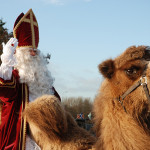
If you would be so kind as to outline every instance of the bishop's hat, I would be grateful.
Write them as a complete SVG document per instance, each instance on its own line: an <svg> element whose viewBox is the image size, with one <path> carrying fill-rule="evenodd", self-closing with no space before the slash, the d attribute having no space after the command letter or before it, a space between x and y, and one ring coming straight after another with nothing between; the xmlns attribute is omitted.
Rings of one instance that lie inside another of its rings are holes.
<svg viewBox="0 0 150 150"><path fill-rule="evenodd" d="M22 13L18 16L14 24L14 27L13 32L14 38L18 39L18 47L30 47L34 49L37 49L39 41L39 30L37 21L35 16L32 10L33 9L29 9L29 10L26 14Z"/></svg>

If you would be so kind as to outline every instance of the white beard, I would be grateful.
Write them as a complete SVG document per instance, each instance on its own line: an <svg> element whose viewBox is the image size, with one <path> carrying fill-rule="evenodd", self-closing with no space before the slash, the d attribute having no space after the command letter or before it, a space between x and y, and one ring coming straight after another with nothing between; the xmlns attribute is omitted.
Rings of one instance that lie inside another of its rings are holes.
<svg viewBox="0 0 150 150"><path fill-rule="evenodd" d="M54 94L52 88L54 79L52 78L51 74L48 70L46 65L46 61L44 59L42 54L41 54L39 50L38 53L36 56L31 56L29 50L29 48L18 48L16 51L15 57L16 57L17 64L15 67L19 72L20 79L20 83L25 83L28 85L29 89L29 95L32 95L32 98L33 100L40 96L41 96L44 94Z"/></svg>

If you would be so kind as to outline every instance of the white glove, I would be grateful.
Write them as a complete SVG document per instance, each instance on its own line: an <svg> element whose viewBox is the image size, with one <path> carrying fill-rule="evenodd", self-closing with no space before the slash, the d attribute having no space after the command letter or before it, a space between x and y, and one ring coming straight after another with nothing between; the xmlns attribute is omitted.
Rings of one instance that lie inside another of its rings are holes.
<svg viewBox="0 0 150 150"><path fill-rule="evenodd" d="M11 38L6 44L6 45L3 43L2 42L3 46L3 54L11 57L14 53L18 44L18 40L15 38Z"/></svg>

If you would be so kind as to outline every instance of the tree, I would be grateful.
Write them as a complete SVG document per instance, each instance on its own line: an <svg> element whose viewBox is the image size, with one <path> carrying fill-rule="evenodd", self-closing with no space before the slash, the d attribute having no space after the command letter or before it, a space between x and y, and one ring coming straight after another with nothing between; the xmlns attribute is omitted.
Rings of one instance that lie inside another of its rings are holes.
<svg viewBox="0 0 150 150"><path fill-rule="evenodd" d="M2 43L2 42L7 43L8 40L12 37L13 37L13 33L12 32L8 33L8 29L3 26L7 23L3 22L2 18L1 20L0 18L0 56L2 53L2 48L3 50ZM0 63L1 65L1 61L0 59Z"/></svg>
<svg viewBox="0 0 150 150"><path fill-rule="evenodd" d="M70 97L72 98L65 98L62 100L62 104L63 104L65 109L71 113L74 118L78 117L77 116L77 114L83 113L86 120L88 118L88 114L92 111L92 107L93 105L90 99L91 98L86 98L80 97L76 98Z"/></svg>

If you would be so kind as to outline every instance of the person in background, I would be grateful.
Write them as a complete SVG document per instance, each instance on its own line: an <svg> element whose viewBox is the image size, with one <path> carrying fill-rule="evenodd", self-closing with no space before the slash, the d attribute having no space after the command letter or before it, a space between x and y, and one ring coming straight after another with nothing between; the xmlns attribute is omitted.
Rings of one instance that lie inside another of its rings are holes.
<svg viewBox="0 0 150 150"><path fill-rule="evenodd" d="M46 61L41 52L37 49L39 41L39 30L37 20L31 8L26 14L22 13L19 15L15 22L13 32L14 38L11 38L7 43L3 45L3 53L1 56L2 63L0 67L0 99L2 102L1 123L0 128L0 150L20 150L24 149L29 150L40 150L40 148L31 137L29 132L27 126L26 120L22 118L22 113L24 109L28 103L33 101L37 98L45 94L51 94L57 96L61 100L59 95L53 86L54 79L51 74L46 65Z"/></svg>

